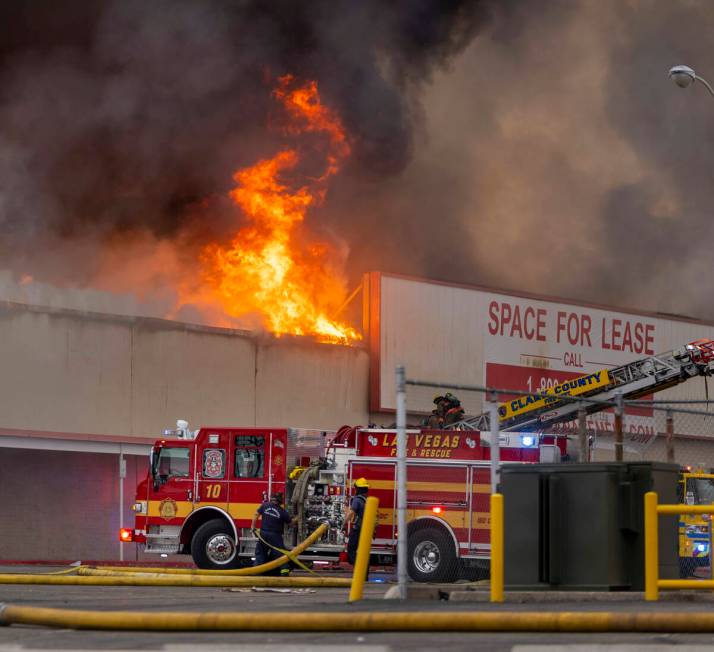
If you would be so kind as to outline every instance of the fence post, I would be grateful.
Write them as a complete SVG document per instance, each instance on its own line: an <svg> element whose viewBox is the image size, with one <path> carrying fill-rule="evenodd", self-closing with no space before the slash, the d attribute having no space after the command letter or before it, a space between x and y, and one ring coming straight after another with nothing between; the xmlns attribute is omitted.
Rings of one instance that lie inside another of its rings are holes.
<svg viewBox="0 0 714 652"><path fill-rule="evenodd" d="M396 370L397 402L397 533L397 575L400 599L405 600L407 596L407 554L408 556L406 515L407 501L406 429L406 394L405 371L404 366L398 366Z"/></svg>
<svg viewBox="0 0 714 652"><path fill-rule="evenodd" d="M675 463L674 438L674 424L673 413L671 409L666 410L666 459L668 463Z"/></svg>
<svg viewBox="0 0 714 652"><path fill-rule="evenodd" d="M624 405L623 396L621 392L616 395L615 418L615 440L614 444L615 454L615 462L623 462L623 423Z"/></svg>
<svg viewBox="0 0 714 652"><path fill-rule="evenodd" d="M578 462L588 462L588 456L587 431L586 422L586 411L584 406L581 402L578 412L578 433L579 441Z"/></svg>
<svg viewBox="0 0 714 652"><path fill-rule="evenodd" d="M497 491L499 472L500 454L499 441L499 420L497 395L493 394L488 394L488 406L490 429L490 446L491 468L491 493L495 494Z"/></svg>
<svg viewBox="0 0 714 652"><path fill-rule="evenodd" d="M127 467L126 462L121 444L120 443L119 462L119 471L118 475L119 479L119 527L121 531L124 527L124 483L127 473ZM123 543L120 539L119 546L119 560L124 562L124 552Z"/></svg>
<svg viewBox="0 0 714 652"><path fill-rule="evenodd" d="M504 510L503 495L498 493L492 493L490 500L490 544L491 548L490 587L490 602L503 602L504 598Z"/></svg>
<svg viewBox="0 0 714 652"><path fill-rule="evenodd" d="M658 498L656 492L647 492L644 497L644 529L645 561L645 601L654 601L658 600L658 574L659 570L658 555L658 525L657 502Z"/></svg>

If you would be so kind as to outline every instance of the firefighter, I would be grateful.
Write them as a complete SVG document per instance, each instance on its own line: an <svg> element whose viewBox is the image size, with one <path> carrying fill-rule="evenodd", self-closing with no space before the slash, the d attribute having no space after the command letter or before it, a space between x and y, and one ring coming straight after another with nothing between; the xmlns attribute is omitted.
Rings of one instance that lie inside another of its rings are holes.
<svg viewBox="0 0 714 652"><path fill-rule="evenodd" d="M447 400L446 400L445 396L439 395L432 400L436 407L425 421L423 425L428 427L437 429L443 427L446 413Z"/></svg>
<svg viewBox="0 0 714 652"><path fill-rule="evenodd" d="M459 399L451 393L447 393L444 397L444 408L445 410L443 424L448 425L453 424L463 420L465 415Z"/></svg>
<svg viewBox="0 0 714 652"><path fill-rule="evenodd" d="M285 524L295 525L299 517L292 518L282 507L283 498L281 493L271 494L270 501L262 503L253 516L251 530L258 540L256 545L255 558L255 565L258 566L278 558L283 554L280 550L284 549L283 532ZM280 576L286 576L290 574L290 566L286 563L280 569ZM261 518L261 526L259 535L256 531L256 521Z"/></svg>
<svg viewBox="0 0 714 652"><path fill-rule="evenodd" d="M344 527L346 531L351 523L347 546L347 560L351 565L355 565L360 534L369 486L365 478L361 477L354 482L354 490L355 494L350 503L350 508L346 517ZM368 561L366 575L368 577L369 569L369 560Z"/></svg>

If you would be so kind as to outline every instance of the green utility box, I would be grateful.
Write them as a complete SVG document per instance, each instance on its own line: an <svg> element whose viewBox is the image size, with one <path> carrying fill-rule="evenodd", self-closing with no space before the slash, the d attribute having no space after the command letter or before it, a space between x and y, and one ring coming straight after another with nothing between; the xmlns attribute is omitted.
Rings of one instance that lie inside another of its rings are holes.
<svg viewBox="0 0 714 652"><path fill-rule="evenodd" d="M655 490L660 504L676 504L679 466L670 464L651 462L631 463L541 464L506 464L501 468L500 491L504 496L505 522L505 589L622 590L644 591L644 493ZM678 579L678 517L661 515L659 519L659 576L663 579Z"/></svg>

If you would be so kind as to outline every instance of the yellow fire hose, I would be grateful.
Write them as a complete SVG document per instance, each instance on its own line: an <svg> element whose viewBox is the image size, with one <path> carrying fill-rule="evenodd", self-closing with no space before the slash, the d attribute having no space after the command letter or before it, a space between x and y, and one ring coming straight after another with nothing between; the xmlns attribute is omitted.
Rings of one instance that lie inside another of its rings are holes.
<svg viewBox="0 0 714 652"><path fill-rule="evenodd" d="M162 586L183 587L187 586L202 587L254 587L350 588L352 578L322 577L224 577L193 575L136 574L131 575L98 570L87 569L92 575L38 575L8 574L0 575L0 584L33 585L85 585L108 586Z"/></svg>
<svg viewBox="0 0 714 652"><path fill-rule="evenodd" d="M252 576L259 575L279 567L291 560L296 562L299 555L322 536L327 528L327 524L322 524L304 540L290 551L284 551L284 555L272 561L258 566L229 570L214 570L154 567L132 567L100 566L99 570L112 571L125 574L156 573L176 575L209 575L232 576Z"/></svg>
<svg viewBox="0 0 714 652"><path fill-rule="evenodd" d="M82 566L78 565L58 571L54 571L46 573L33 574L33 575L50 576L77 574L78 569ZM29 574L20 572L21 573L8 573L4 575L12 576L26 576Z"/></svg>
<svg viewBox="0 0 714 652"><path fill-rule="evenodd" d="M300 587L347 588L351 586L351 578L323 577L254 577L260 574L271 570L287 562L289 558L302 552L324 533L326 526L322 524L304 541L284 556L260 566L226 571L213 571L182 569L150 568L134 568L130 570L122 567L95 569L80 566L55 574L0 574L0 584L17 584L131 586L177 586L232 587L251 586L262 587ZM76 570L76 575L66 574Z"/></svg>
<svg viewBox="0 0 714 652"><path fill-rule="evenodd" d="M255 531L257 538L266 546L284 556L287 556L294 564L313 575L319 576L320 575L304 564L295 556L289 551L273 545L268 542L260 535L259 531ZM328 525L323 524L324 528Z"/></svg>
<svg viewBox="0 0 714 652"><path fill-rule="evenodd" d="M643 632L714 633L714 613L635 612L631 613L599 612L571 612L549 613L519 612L482 613L464 612L344 612L334 613L266 612L244 613L150 612L103 612L0 605L0 625L22 624L75 629L159 631L291 631L335 632L394 631L528 632Z"/></svg>

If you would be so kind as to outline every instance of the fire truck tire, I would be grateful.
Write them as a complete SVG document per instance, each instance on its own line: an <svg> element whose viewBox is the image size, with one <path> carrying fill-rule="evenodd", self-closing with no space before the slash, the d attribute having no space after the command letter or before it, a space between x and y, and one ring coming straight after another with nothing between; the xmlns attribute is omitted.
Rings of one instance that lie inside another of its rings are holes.
<svg viewBox="0 0 714 652"><path fill-rule="evenodd" d="M231 527L222 519L213 519L200 526L193 536L191 543L191 555L198 568L203 569L222 570L238 568L239 562L238 552Z"/></svg>
<svg viewBox="0 0 714 652"><path fill-rule="evenodd" d="M413 531L410 535L408 542L408 573L413 580L420 582L452 582L458 577L459 566L453 541L446 532L438 528L424 528Z"/></svg>

